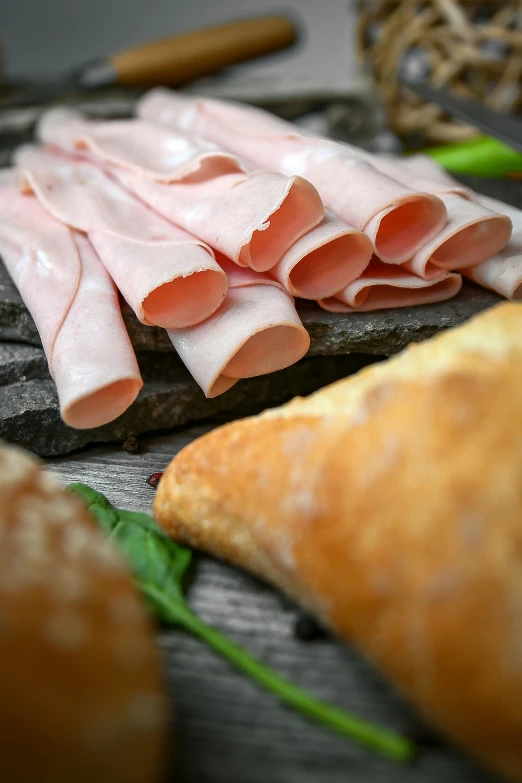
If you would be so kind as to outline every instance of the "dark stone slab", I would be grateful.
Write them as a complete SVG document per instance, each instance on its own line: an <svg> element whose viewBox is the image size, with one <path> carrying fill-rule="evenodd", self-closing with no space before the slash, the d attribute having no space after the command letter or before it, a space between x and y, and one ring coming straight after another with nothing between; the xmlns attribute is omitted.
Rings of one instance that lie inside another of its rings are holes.
<svg viewBox="0 0 522 783"><path fill-rule="evenodd" d="M0 387L15 383L36 379L47 380L51 379L45 354L41 347L19 343L0 343ZM137 355L142 377L146 380L177 381L181 375L185 376L187 372L181 360L173 349L169 352L138 352Z"/></svg>
<svg viewBox="0 0 522 783"><path fill-rule="evenodd" d="M37 347L16 343L0 343L0 386L33 379L49 379L48 367L45 355L43 349Z"/></svg>
<svg viewBox="0 0 522 783"><path fill-rule="evenodd" d="M228 411L238 415L252 413L269 405L277 404L297 394L305 394L353 371L362 363L359 355L388 356L402 349L410 342L425 340L441 330L455 326L501 300L497 295L466 282L460 294L452 300L438 304L369 313L335 314L324 312L313 303L299 301L298 309L311 338L310 356L318 357L318 361L307 360L288 370L268 377L244 381L216 400L206 400L177 357L164 330L142 326L128 309L124 309L124 318L146 382L139 399L121 418L105 427L89 431L78 431L68 428L60 419L55 390L49 375L37 330L5 268L0 260L0 437L22 444L43 455L62 454L96 441L116 441L148 431L173 427ZM522 203L520 182L508 191L512 183L494 182L489 190L493 195L515 203Z"/></svg>
<svg viewBox="0 0 522 783"><path fill-rule="evenodd" d="M389 356L401 350L411 342L418 342L431 337L439 331L459 325L480 312L498 303L501 299L498 295L469 283L465 283L460 293L451 300L435 304L393 309L366 313L336 314L317 309L310 303L304 303L300 310L300 316L311 337L310 355L331 355L356 352Z"/></svg>
<svg viewBox="0 0 522 783"><path fill-rule="evenodd" d="M442 329L456 325L500 300L495 295L471 285L466 286L457 298L441 304L363 314L338 315L325 312L308 303L301 303L300 314L312 338L311 357L280 373L241 382L225 394L213 400L206 399L177 356L164 330L145 327L128 311L125 316L130 335L136 349L145 385L137 401L120 418L104 427L86 431L69 429L60 419L57 397L35 326L5 270L0 263L0 438L23 445L42 455L56 455L66 453L93 442L119 441L144 432L175 427L224 412L234 412L236 416L254 413L268 406L278 404L296 395L306 394L354 371L373 357L390 355L411 342L425 339Z"/></svg>
<svg viewBox="0 0 522 783"><path fill-rule="evenodd" d="M311 337L310 356L343 354L357 352L388 356L401 350L411 342L418 342L433 336L438 331L458 325L485 309L501 301L500 296L467 282L458 296L446 302L434 304L364 313L338 314L326 312L313 303L302 300L298 302L299 314ZM156 327L148 328L139 323L133 314L127 311L124 315L128 331L136 350L165 351L173 349L165 331Z"/></svg>
<svg viewBox="0 0 522 783"><path fill-rule="evenodd" d="M25 306L3 263L0 262L0 341L5 342L22 342L34 345L41 345L40 340L33 320Z"/></svg>
<svg viewBox="0 0 522 783"><path fill-rule="evenodd" d="M458 325L479 312L502 300L498 295L467 282L458 296L446 302L435 304L365 313L337 314L325 312L313 303L302 301L298 303L300 315L311 337L310 355L326 355L356 352L383 355L390 355L404 348L409 342L427 339L440 330ZM4 266L0 262L0 342L16 341L34 345L41 345L36 328ZM137 351L174 351L165 331L159 328L143 326L128 309L124 309L124 317L133 345Z"/></svg>
<svg viewBox="0 0 522 783"><path fill-rule="evenodd" d="M50 380L29 380L9 384L0 388L0 439L19 444L43 456L64 454L91 443L117 441L146 432L168 429L228 412L233 412L235 417L257 412L271 405L277 405L298 394L304 395L356 371L371 360L360 354L340 357L321 357L306 359L285 370L258 378L243 381L219 397L208 400L183 366L176 368L175 361L167 367L166 380L146 381L137 401L119 418L103 427L87 430L74 430L61 421L54 383ZM145 376L153 370L146 362L155 357L146 357Z"/></svg>

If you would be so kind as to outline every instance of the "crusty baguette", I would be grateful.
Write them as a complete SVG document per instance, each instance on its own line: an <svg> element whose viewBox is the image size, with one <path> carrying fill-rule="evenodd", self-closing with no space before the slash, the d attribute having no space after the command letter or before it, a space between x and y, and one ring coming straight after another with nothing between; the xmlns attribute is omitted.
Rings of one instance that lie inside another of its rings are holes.
<svg viewBox="0 0 522 783"><path fill-rule="evenodd" d="M160 483L154 507L156 519L170 535L244 567L283 588L345 638L355 643L441 730L509 780L522 782L522 305L503 304L428 342L414 345L395 358L370 367L311 396L221 428L190 444L171 462Z"/></svg>
<svg viewBox="0 0 522 783"><path fill-rule="evenodd" d="M17 448L0 447L0 781L14 783L158 783L163 765L166 707L161 686L158 657L146 613L130 577L114 547L95 526L78 499L60 489L55 479L41 470L37 461Z"/></svg>

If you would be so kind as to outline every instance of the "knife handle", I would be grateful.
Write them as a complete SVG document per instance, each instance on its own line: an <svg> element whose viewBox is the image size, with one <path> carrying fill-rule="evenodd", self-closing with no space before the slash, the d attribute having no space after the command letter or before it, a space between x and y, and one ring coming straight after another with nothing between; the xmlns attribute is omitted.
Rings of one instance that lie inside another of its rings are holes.
<svg viewBox="0 0 522 783"><path fill-rule="evenodd" d="M123 85L148 85L161 84L175 86L214 72L222 68L289 47L297 38L296 28L288 18L281 16L269 16L237 21L156 41L116 54L109 58L117 83Z"/></svg>

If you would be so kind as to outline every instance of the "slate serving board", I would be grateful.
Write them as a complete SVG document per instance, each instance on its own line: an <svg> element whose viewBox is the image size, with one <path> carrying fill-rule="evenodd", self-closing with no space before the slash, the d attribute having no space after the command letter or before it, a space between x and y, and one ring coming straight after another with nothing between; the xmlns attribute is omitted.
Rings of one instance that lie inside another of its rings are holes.
<svg viewBox="0 0 522 783"><path fill-rule="evenodd" d="M365 364L398 351L411 342L428 338L441 329L454 326L500 300L498 296L470 284L453 300L435 305L377 312L345 315L324 312L312 303L302 302L299 309L301 317L311 336L311 347L308 357L286 370L258 378L241 381L229 391L212 400L207 400L178 358L164 330L143 326L129 310L125 310L125 320L140 363L145 384L136 402L119 418L105 426L89 430L72 430L61 421L56 391L47 369L47 365L36 328L5 268L0 261L0 438L22 445L43 456L66 453L90 443L124 440L129 436L174 427L209 418L222 411L235 411L237 415L257 412L263 408L281 403L296 395L304 395L355 371Z"/></svg>
<svg viewBox="0 0 522 783"><path fill-rule="evenodd" d="M19 443L44 456L67 453L90 443L123 440L129 436L178 426L211 417L222 411L236 411L242 415L282 402L298 394L306 394L359 368L364 363L360 356L367 355L369 361L391 355L411 342L428 338L441 329L455 326L500 300L496 295L467 283L456 298L440 304L370 313L343 315L326 313L313 304L302 302L298 307L302 319L311 336L311 349L308 357L293 368L259 379L243 381L216 400L207 400L179 362L174 359L172 347L163 329L143 327L129 310L124 314L129 334L137 352L149 357L139 359L155 366L135 404L118 419L107 426L86 431L76 431L66 427L60 419L56 391L45 369L43 353L28 351L27 346L39 347L40 343L34 323L0 260L0 343L9 343L0 352L0 438ZM38 113L20 110L0 118L0 165L8 165L12 150L31 136L33 121ZM126 116L131 113L136 95L131 91L116 95L81 97L80 109L95 117ZM488 180L467 177L461 179L476 190L522 207L522 181ZM160 353L169 354L169 360L149 358ZM353 363L342 358L351 354L358 354ZM310 357L330 357L314 360Z"/></svg>

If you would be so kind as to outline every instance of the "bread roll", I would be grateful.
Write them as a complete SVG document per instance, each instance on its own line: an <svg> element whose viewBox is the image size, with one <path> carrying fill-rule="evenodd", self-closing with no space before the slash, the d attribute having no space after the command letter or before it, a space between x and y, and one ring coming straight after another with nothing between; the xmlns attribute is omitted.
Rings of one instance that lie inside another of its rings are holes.
<svg viewBox="0 0 522 783"><path fill-rule="evenodd" d="M370 367L311 396L218 429L182 449L160 481L154 508L156 519L172 537L233 562L277 584L346 639L358 646L393 683L453 740L509 780L522 782L522 304L503 304L430 341L413 345L396 357Z"/></svg>
<svg viewBox="0 0 522 783"><path fill-rule="evenodd" d="M145 610L128 573L113 546L96 527L79 500L61 490L52 475L42 472L37 462L19 449L0 447L0 780L8 783L155 783L160 780L164 747L166 706L162 693L157 654Z"/></svg>

